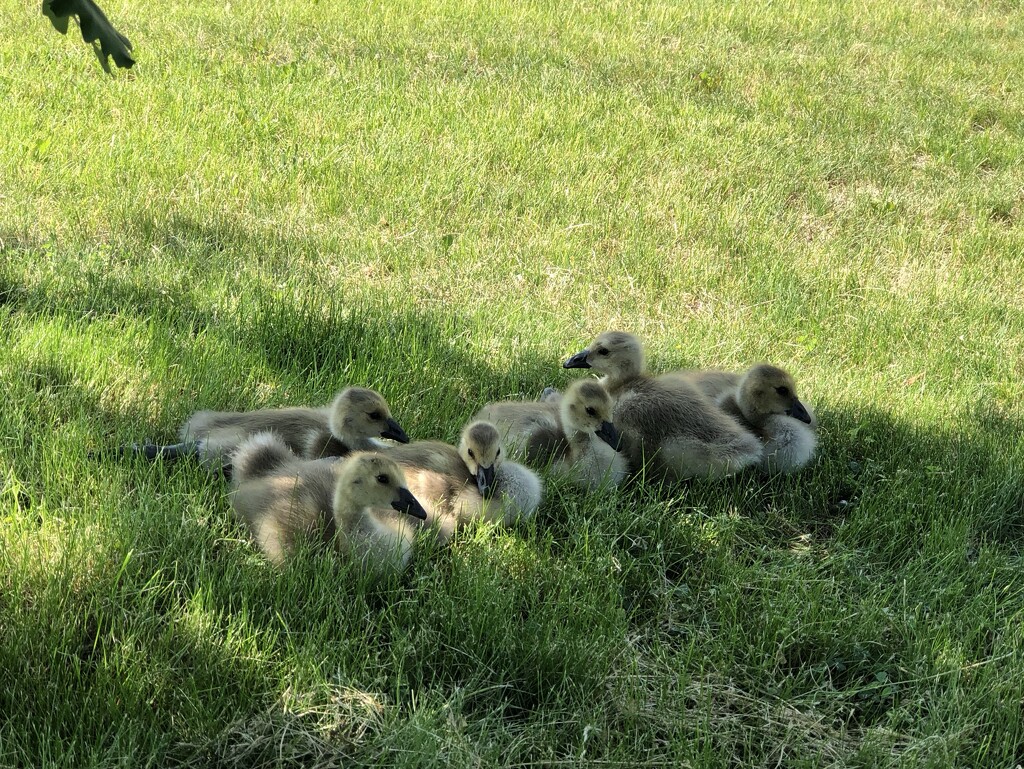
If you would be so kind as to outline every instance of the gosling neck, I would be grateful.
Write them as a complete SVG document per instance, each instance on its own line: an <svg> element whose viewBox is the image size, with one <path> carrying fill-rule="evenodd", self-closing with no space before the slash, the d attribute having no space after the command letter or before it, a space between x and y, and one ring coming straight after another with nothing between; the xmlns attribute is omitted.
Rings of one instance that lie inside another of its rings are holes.
<svg viewBox="0 0 1024 769"><path fill-rule="evenodd" d="M751 396L744 386L743 381L734 393L723 400L723 407L727 410L731 408L738 412L747 423L758 429L763 427L768 415L762 413L754 407Z"/></svg>
<svg viewBox="0 0 1024 769"><path fill-rule="evenodd" d="M334 499L331 527L336 531L346 535L355 530L369 513L365 508L349 499L339 491Z"/></svg>
<svg viewBox="0 0 1024 769"><path fill-rule="evenodd" d="M637 364L629 363L602 376L599 381L605 389L613 398L618 396L624 390L637 381L645 377L645 370L642 364L638 365Z"/></svg>

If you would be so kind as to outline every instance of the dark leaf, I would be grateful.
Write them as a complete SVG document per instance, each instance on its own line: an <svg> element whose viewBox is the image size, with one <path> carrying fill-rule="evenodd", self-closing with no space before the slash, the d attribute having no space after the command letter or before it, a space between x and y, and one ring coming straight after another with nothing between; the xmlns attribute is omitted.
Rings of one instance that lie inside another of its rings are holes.
<svg viewBox="0 0 1024 769"><path fill-rule="evenodd" d="M130 53L132 46L129 40L115 29L103 12L92 0L43 0L42 11L51 21L56 29L62 33L67 34L68 21L71 16L76 16L85 42L93 44L94 49L104 69L109 72L108 57L112 57L117 67L130 68L135 62Z"/></svg>
<svg viewBox="0 0 1024 769"><path fill-rule="evenodd" d="M42 9L43 14L49 18L56 29L63 34L67 34L69 20L69 16L57 16L50 7L50 2L47 0L43 0Z"/></svg>

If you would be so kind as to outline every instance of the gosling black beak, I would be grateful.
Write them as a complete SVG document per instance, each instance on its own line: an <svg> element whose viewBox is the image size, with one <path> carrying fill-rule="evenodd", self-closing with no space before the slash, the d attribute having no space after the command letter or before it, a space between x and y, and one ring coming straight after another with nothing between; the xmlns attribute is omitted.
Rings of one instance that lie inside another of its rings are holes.
<svg viewBox="0 0 1024 769"><path fill-rule="evenodd" d="M809 413L804 406L799 400L794 398L791 408L787 412L788 415L801 421L808 424L812 424L812 419Z"/></svg>
<svg viewBox="0 0 1024 769"><path fill-rule="evenodd" d="M495 468L492 466L487 468L479 467L476 476L476 481L478 489L484 499L489 499L493 496L494 488Z"/></svg>
<svg viewBox="0 0 1024 769"><path fill-rule="evenodd" d="M563 368L591 368L591 367L587 360L590 352L589 349L580 352L574 355L563 363Z"/></svg>
<svg viewBox="0 0 1024 769"><path fill-rule="evenodd" d="M595 434L603 441L617 451L620 449L621 441L621 435L613 423L607 421L603 421L600 427Z"/></svg>
<svg viewBox="0 0 1024 769"><path fill-rule="evenodd" d="M409 437L398 423L392 418L386 419L387 428L379 434L385 438L391 439L404 444L410 441Z"/></svg>
<svg viewBox="0 0 1024 769"><path fill-rule="evenodd" d="M427 519L427 514L416 498L408 489L403 487L398 490L398 499L391 503L392 507L396 510L421 520Z"/></svg>

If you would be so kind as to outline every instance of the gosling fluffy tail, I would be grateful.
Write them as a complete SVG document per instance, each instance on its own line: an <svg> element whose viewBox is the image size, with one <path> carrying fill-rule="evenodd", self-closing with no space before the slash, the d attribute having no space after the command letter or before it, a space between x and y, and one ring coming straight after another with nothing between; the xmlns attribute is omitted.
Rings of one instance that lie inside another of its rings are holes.
<svg viewBox="0 0 1024 769"><path fill-rule="evenodd" d="M507 525L520 521L525 521L532 517L542 501L543 483L537 474L524 466L514 462L507 461L498 469L496 480L497 493L485 503L484 518L490 521L500 521Z"/></svg>
<svg viewBox="0 0 1024 769"><path fill-rule="evenodd" d="M237 484L265 476L270 474L286 463L296 458L294 454L280 437L271 432L262 432L256 434L241 444L232 456L230 465L232 480Z"/></svg>
<svg viewBox="0 0 1024 769"><path fill-rule="evenodd" d="M809 426L791 417L779 415L770 417L763 428L764 440L764 454L759 466L762 470L769 473L793 473L806 465L814 458L817 442L817 433Z"/></svg>

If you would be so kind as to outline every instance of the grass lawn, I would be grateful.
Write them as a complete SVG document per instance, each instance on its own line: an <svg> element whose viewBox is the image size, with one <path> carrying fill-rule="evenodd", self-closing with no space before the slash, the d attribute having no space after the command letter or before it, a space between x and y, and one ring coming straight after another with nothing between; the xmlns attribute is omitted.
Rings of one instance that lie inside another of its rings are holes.
<svg viewBox="0 0 1024 769"><path fill-rule="evenodd" d="M107 78L81 40L56 34L34 0L15 0L0 17L0 690L0 767L334 766L1014 767L1024 762L1024 448L1020 402L1024 393L1024 18L1015 2L526 2L282 2L102 3L136 48L137 67ZM512 530L471 529L448 549L421 549L405 576L371 584L334 557L307 556L282 573L266 564L230 515L226 485L193 466L88 459L89 451L134 440L170 438L192 410L324 403L349 382L379 388L410 435L452 440L480 404L570 382L559 362L611 327L641 335L653 369L774 362L790 369L823 424L820 458L794 478L756 476L591 496L552 484L536 520Z"/></svg>

